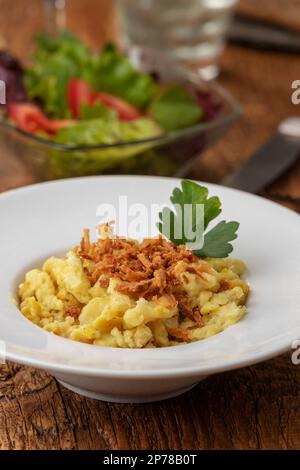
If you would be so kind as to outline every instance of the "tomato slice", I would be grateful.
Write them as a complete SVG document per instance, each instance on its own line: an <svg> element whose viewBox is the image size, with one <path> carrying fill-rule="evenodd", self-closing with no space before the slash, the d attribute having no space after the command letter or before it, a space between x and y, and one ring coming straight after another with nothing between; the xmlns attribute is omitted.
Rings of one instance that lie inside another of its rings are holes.
<svg viewBox="0 0 300 470"><path fill-rule="evenodd" d="M49 120L43 113L38 106L31 103L9 103L8 106L8 114L17 127L26 132L33 134L39 131L42 131L51 134L55 134L58 130L68 126L72 124L72 120Z"/></svg>
<svg viewBox="0 0 300 470"><path fill-rule="evenodd" d="M93 100L93 92L91 88L88 83L81 79L71 79L68 85L67 94L68 104L72 114L73 118L79 118L80 110L80 106L83 104L92 104Z"/></svg>
<svg viewBox="0 0 300 470"><path fill-rule="evenodd" d="M49 121L48 119L39 108L39 107L33 104L29 103L9 103L8 106L8 114L9 116L19 128L26 132L30 133L34 133L40 130L46 131L49 125Z"/></svg>
<svg viewBox="0 0 300 470"><path fill-rule="evenodd" d="M74 121L72 120L62 119L64 120L49 120L48 125L48 131L55 134L56 133L61 129L63 129L72 125L73 123L74 125Z"/></svg>
<svg viewBox="0 0 300 470"><path fill-rule="evenodd" d="M120 120L129 121L134 120L142 116L141 112L138 109L127 102L119 98L104 92L99 92L94 94L94 98L93 102L95 103L99 102L108 107L117 111Z"/></svg>
<svg viewBox="0 0 300 470"><path fill-rule="evenodd" d="M80 114L80 106L85 103L91 105L99 102L108 107L117 111L119 119L122 120L128 121L136 119L141 116L140 110L123 100L107 93L101 92L94 93L92 89L88 83L81 79L73 79L69 81L67 93L69 107L73 117L78 119Z"/></svg>

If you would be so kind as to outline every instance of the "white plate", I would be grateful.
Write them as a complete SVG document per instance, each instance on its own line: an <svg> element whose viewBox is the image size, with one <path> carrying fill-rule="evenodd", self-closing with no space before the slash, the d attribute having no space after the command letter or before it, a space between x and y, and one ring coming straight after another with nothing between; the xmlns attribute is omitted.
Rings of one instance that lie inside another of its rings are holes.
<svg viewBox="0 0 300 470"><path fill-rule="evenodd" d="M67 386L82 394L112 401L136 402L151 401L175 395L192 386L207 375L248 365L270 358L289 349L293 340L300 338L300 219L297 214L262 198L234 190L204 183L212 194L219 195L223 204L222 219L240 221L239 237L235 242L233 255L245 261L249 269L247 276L251 289L247 314L241 321L216 336L187 345L156 349L134 350L101 347L83 344L52 335L39 328L23 317L11 300L16 296L17 286L29 268L41 266L43 260L53 254L61 254L79 241L84 227L95 227L97 222L96 209L100 203L116 203L119 195L127 195L129 203L167 204L173 188L179 185L179 180L166 178L108 176L72 179L34 185L5 193L0 196L0 218L1 222L0 239L1 268L0 299L0 332L7 359L47 370ZM153 222L152 233L156 230Z"/></svg>

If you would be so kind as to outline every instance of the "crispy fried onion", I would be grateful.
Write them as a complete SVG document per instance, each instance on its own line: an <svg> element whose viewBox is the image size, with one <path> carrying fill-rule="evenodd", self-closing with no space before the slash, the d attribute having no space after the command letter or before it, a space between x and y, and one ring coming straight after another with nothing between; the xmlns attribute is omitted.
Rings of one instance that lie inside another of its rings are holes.
<svg viewBox="0 0 300 470"><path fill-rule="evenodd" d="M119 280L116 290L135 299L144 298L148 300L154 300L170 307L177 306L181 314L192 319L199 325L201 324L201 315L199 309L191 308L187 295L178 278L178 262L182 272L190 272L200 276L209 269L208 264L198 258L184 245L176 245L160 236L156 238L146 239L141 243L136 241L119 237L100 239L93 243L90 242L89 231L85 229L81 243L77 250L78 255L83 259L91 260L93 268L84 270L92 285L100 279L100 284L107 287L109 278L115 278Z"/></svg>

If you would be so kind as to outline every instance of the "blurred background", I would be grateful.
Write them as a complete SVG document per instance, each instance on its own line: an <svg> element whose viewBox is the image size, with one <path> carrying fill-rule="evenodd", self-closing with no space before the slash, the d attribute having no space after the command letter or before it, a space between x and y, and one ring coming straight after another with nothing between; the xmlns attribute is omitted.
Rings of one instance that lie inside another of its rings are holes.
<svg viewBox="0 0 300 470"><path fill-rule="evenodd" d="M46 5L56 4L58 10L65 9L65 15L59 15L60 21L59 26L63 26L78 35L91 46L97 47L102 43L108 40L114 40L119 37L118 24L116 12L118 0L13 0L0 0L1 13L0 18L0 48L7 47L22 60L31 55L33 48L33 35L47 27L51 31L51 16L48 9L48 21L45 17ZM244 17L287 28L294 31L300 31L300 0L188 0L184 1L178 0L163 1L155 0L119 0L122 10L127 9L128 14L127 24L131 21L133 25L131 33L133 39L142 37L136 30L132 12L142 5L144 10L150 7L159 12L159 5L166 4L170 23L170 11L180 4L187 10L187 5L209 5L214 11L221 11L221 23L225 23L224 31L228 17L227 8L233 8L237 14ZM143 25L144 34L143 43L154 39L149 37L149 30L145 29L146 21ZM193 19L199 29L202 20L199 16ZM207 32L214 34L221 29L218 24L214 29ZM155 20L162 19L156 14ZM138 16L141 22L142 15ZM151 26L150 20L147 27Z"/></svg>
<svg viewBox="0 0 300 470"><path fill-rule="evenodd" d="M44 29L47 24L45 17L45 6L46 2L43 0L13 0L13 2L8 0L0 0L0 34L1 46L7 47L21 59L28 58L33 51L34 47L33 35ZM64 2L66 13L66 28L78 35L91 46L97 47L101 44L108 40L113 40L117 35L115 8L117 3L113 0L67 0Z"/></svg>
<svg viewBox="0 0 300 470"><path fill-rule="evenodd" d="M121 31L116 17L117 1L111 0L0 0L0 58L2 50L3 75L23 71L5 51L17 57L25 68L30 64L35 47L34 36L42 31L55 32L56 27L69 29L95 50L109 40L125 45L140 41L144 47L155 46L155 61L163 51L196 71L197 97L213 111L191 140L185 135L178 140L163 141L161 147L156 148L156 157L151 150L144 161L139 154L135 157L141 169L149 174L160 173L173 174L173 167L165 166L165 158L168 153L172 164L177 158L196 157L186 176L204 181L218 183L238 169L277 134L279 124L286 118L300 115L300 106L292 103L293 82L300 79L300 0L244 0L236 1L214 0L120 0L123 18ZM143 448L208 448L299 449L299 369L291 363L290 353L276 360L214 378L192 394L164 404L149 405L148 410L140 406L93 404L92 400L85 401L60 388L46 374L14 364L1 371L1 448L77 448L81 449L110 447ZM0 192L33 183L41 179L95 171L90 163L105 163L107 168L96 167L96 173L124 171L123 167L109 167L117 149L105 156L102 152L64 152L38 143L2 122L0 106ZM300 159L260 190L261 195L300 213ZM225 92L222 96L227 104L231 103L230 119L218 120L220 107L213 104L220 85ZM279 149L276 145L266 155L284 161L289 154ZM214 65L206 70L206 75L215 76L214 80L199 83L198 76L203 66ZM41 173L45 163L52 164L53 174ZM187 17L188 28L182 26L182 4ZM156 63L162 74L171 70L163 61L161 66ZM35 71L43 64L47 72L48 58L47 54L44 62L36 64ZM156 21L161 24L159 34L153 25ZM203 17L199 11L204 5L208 6ZM268 175L268 164L259 174ZM52 78L43 73L47 84ZM0 222L9 226L10 218ZM206 405L204 410L199 406L203 401ZM295 257L300 254L295 246ZM223 51L225 32L227 40ZM53 12L56 3L57 17ZM277 229L284 233L284 226ZM38 100L33 106L41 106ZM167 11L160 10L165 4ZM57 91L56 81L52 88ZM192 11L186 5L193 5ZM127 60L124 69L128 71Z"/></svg>
<svg viewBox="0 0 300 470"><path fill-rule="evenodd" d="M250 155L274 133L282 119L298 113L291 101L291 83L299 77L300 25L300 0L188 0L184 1L134 0L36 0L0 0L0 49L7 49L25 64L29 61L34 49L33 36L40 31L54 32L56 27L72 31L93 48L98 49L100 45L108 41L115 41L123 46L141 45L155 49L158 55L163 53L200 73L206 79L214 78L241 104L242 116L221 140L205 152L193 167L191 175L209 181L219 181ZM299 177L300 171L297 166L292 175L287 175L290 190L286 189L285 183L280 182L272 187L273 197L289 199L291 190L300 200ZM8 185L17 185L19 181L27 181L23 176L14 182L11 175ZM8 162L0 167L0 172L8 174ZM57 15L50 6L58 8ZM5 156L0 154L0 161L4 161ZM181 20L185 9L185 21ZM207 10L203 16L203 5ZM224 50L225 36L227 45Z"/></svg>

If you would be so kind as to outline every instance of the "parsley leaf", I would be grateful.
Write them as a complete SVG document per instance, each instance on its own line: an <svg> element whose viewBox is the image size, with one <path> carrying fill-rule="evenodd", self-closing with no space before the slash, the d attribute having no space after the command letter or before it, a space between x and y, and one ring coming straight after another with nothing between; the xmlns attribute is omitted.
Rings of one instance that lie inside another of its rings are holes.
<svg viewBox="0 0 300 470"><path fill-rule="evenodd" d="M170 199L175 209L173 210L165 206L159 214L159 221L157 225L160 232L175 244L190 244L196 240L203 240L203 245L201 249L194 251L195 255L200 257L205 256L220 258L225 257L234 249L229 242L237 238L236 233L240 224L234 221L228 222L222 221L209 231L205 233L208 226L221 212L221 200L216 196L208 197L208 189L194 182L186 180L181 180L181 188L175 188ZM199 204L203 207L202 220L199 216ZM185 228L189 231L188 235L192 235L192 238L187 236ZM189 227L183 227L187 221Z"/></svg>
<svg viewBox="0 0 300 470"><path fill-rule="evenodd" d="M202 249L194 252L196 256L201 257L203 256L219 258L227 257L233 250L232 246L229 242L237 238L237 234L236 233L239 227L239 223L234 221L229 222L221 221L212 229L204 235L204 245Z"/></svg>
<svg viewBox="0 0 300 470"><path fill-rule="evenodd" d="M186 89L179 85L174 85L167 88L154 100L149 109L150 114L159 124L165 131L169 132L191 126L200 122L203 116L203 111L199 104L195 102L193 98Z"/></svg>
<svg viewBox="0 0 300 470"><path fill-rule="evenodd" d="M206 229L210 221L217 217L221 212L221 203L218 197L215 196L208 198L208 190L207 188L196 183L188 180L182 180L181 185L182 189L179 188L175 188L170 199L173 204L179 204L183 210L185 204L191 204L193 207L193 221L195 217L196 204L204 204L204 229Z"/></svg>

